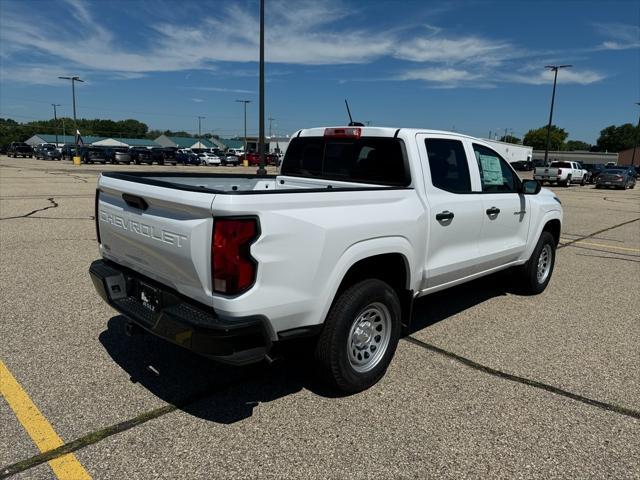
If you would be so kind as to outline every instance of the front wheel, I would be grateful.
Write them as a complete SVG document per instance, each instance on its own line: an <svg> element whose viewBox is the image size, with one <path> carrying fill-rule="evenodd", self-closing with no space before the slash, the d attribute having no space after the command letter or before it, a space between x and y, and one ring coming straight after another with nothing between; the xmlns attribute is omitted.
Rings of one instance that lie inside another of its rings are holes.
<svg viewBox="0 0 640 480"><path fill-rule="evenodd" d="M551 278L555 264L556 244L555 240L552 234L547 231L543 231L533 252L527 263L521 267L522 285L526 293L533 294L539 294L545 290Z"/></svg>
<svg viewBox="0 0 640 480"><path fill-rule="evenodd" d="M333 386L347 393L355 393L371 387L382 378L395 352L401 334L401 308L396 292L386 283L377 279L368 279L355 284L340 294L330 310L317 343L315 355L320 374Z"/></svg>

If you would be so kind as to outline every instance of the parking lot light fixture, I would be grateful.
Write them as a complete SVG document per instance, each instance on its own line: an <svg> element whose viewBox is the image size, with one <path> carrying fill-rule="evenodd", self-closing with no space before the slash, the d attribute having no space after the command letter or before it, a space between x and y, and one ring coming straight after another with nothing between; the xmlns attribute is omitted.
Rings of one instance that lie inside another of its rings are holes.
<svg viewBox="0 0 640 480"><path fill-rule="evenodd" d="M78 131L76 113L76 105L75 86L75 82L79 82L84 83L84 81L77 76L68 77L64 76L60 76L57 78L71 81L72 90L73 112L74 127L76 130L75 142L76 152L76 156L78 152L78 141L79 137L77 133Z"/></svg>
<svg viewBox="0 0 640 480"><path fill-rule="evenodd" d="M52 105L54 113L54 125L55 135L56 149L58 146L58 133L57 114L57 107L62 106L59 104L52 103L51 105Z"/></svg>
<svg viewBox="0 0 640 480"><path fill-rule="evenodd" d="M200 148L202 148L201 128L201 120L207 118L204 116L198 116L198 139L200 144Z"/></svg>
<svg viewBox="0 0 640 480"><path fill-rule="evenodd" d="M247 104L252 102L250 101L252 100L236 100L236 102L243 103L244 105L244 154L246 160L247 150Z"/></svg>
<svg viewBox="0 0 640 480"><path fill-rule="evenodd" d="M259 132L258 141L259 167L257 171L257 175L266 175L265 162L265 153L264 144L265 140L264 107L264 29L264 4L265 0L260 0L260 49L259 72Z"/></svg>
<svg viewBox="0 0 640 480"><path fill-rule="evenodd" d="M559 69L572 67L572 65L564 64L566 65L548 65L544 68L554 72L554 78L552 96L550 111L549 120L547 128L547 135L546 140L545 155L544 160L546 166L548 163L548 155L550 144L550 131L552 123L552 119L554 104L556 87L558 72Z"/></svg>

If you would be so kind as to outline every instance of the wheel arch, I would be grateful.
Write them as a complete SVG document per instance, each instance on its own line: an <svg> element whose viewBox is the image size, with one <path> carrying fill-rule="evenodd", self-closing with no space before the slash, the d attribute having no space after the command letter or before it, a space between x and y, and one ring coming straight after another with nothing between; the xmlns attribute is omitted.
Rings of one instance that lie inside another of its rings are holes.
<svg viewBox="0 0 640 480"><path fill-rule="evenodd" d="M405 239L385 237L357 244L348 249L339 261L333 276L332 290L325 298L329 299L323 309L320 322L324 322L329 310L340 294L350 286L362 280L369 278L376 278L386 282L394 289L401 303L403 325L410 321L413 302L413 296L414 273L411 268L413 259L410 246Z"/></svg>

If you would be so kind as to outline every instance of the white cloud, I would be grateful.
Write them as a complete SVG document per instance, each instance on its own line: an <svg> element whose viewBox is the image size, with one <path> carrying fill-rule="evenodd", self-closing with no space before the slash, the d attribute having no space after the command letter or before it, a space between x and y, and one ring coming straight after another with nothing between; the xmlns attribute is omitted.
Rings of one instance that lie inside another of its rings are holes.
<svg viewBox="0 0 640 480"><path fill-rule="evenodd" d="M398 80L421 80L430 82L453 83L457 83L463 81L468 81L476 79L480 77L465 70L449 68L427 68L425 69L420 69L407 71L397 77Z"/></svg>
<svg viewBox="0 0 640 480"><path fill-rule="evenodd" d="M589 70L567 69L563 69L558 72L557 84L575 84L586 85L598 82L606 78L602 73ZM553 82L554 74L551 70L545 70L535 74L506 74L502 77L504 81L535 85L548 84Z"/></svg>
<svg viewBox="0 0 640 480"><path fill-rule="evenodd" d="M253 62L259 59L257 12L232 4L223 4L213 13L209 10L200 11L200 15L189 15L190 20L174 19L173 23L147 12L148 24L142 25L145 41L123 44L117 33L110 30L109 23L100 20L84 0L65 0L67 12L61 12L74 19L61 28L58 20L19 7L19 3L4 3L0 26L0 56L3 60L0 75L4 80L28 83L58 84L57 75L71 73L88 75L108 73L107 79L137 79L149 72L163 72L205 70L221 75L255 75L255 71L221 67L219 62ZM336 0L299 1L294 4L273 0L269 6L266 58L271 63L298 65L349 65L370 63L383 58L393 58L416 66L398 74L383 72L381 80L421 81L443 87L467 86L484 87L503 82L540 84L549 82L549 72L526 74L516 62L530 61L533 54L506 40L490 39L471 34L454 37L438 27L426 24L393 28L353 27L357 12ZM638 39L638 27L603 24L594 27L609 38L599 49L631 48ZM588 84L605 78L598 72L573 70L560 76L563 82ZM212 86L198 88L204 91L251 94L255 91ZM21 63L25 52L29 58L44 59L40 62Z"/></svg>
<svg viewBox="0 0 640 480"><path fill-rule="evenodd" d="M637 25L633 25L618 23L595 23L593 26L600 35L609 39L600 44L596 49L605 50L623 50L627 49L640 48L640 27Z"/></svg>
<svg viewBox="0 0 640 480"><path fill-rule="evenodd" d="M449 64L460 62L464 62L495 65L499 64L514 53L514 47L505 42L497 42L474 37L462 37L457 39L443 38L419 38L400 44L394 52L396 57L415 62L440 62Z"/></svg>

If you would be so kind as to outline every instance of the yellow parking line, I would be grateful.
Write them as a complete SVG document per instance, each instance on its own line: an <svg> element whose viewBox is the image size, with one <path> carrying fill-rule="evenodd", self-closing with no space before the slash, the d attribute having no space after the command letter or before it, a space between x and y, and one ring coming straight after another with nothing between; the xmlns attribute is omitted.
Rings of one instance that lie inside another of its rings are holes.
<svg viewBox="0 0 640 480"><path fill-rule="evenodd" d="M65 444L51 426L13 376L4 363L0 359L0 392L14 412L17 418L41 452L45 452ZM73 454L67 454L48 462L54 473L58 479L79 480L92 479Z"/></svg>
<svg viewBox="0 0 640 480"><path fill-rule="evenodd" d="M574 243L578 243L582 245L587 245L592 246L603 247L613 249L636 252L640 252L640 249L636 248L621 247L612 245L593 243L580 240L578 240ZM562 239L566 241L571 241L571 239Z"/></svg>

